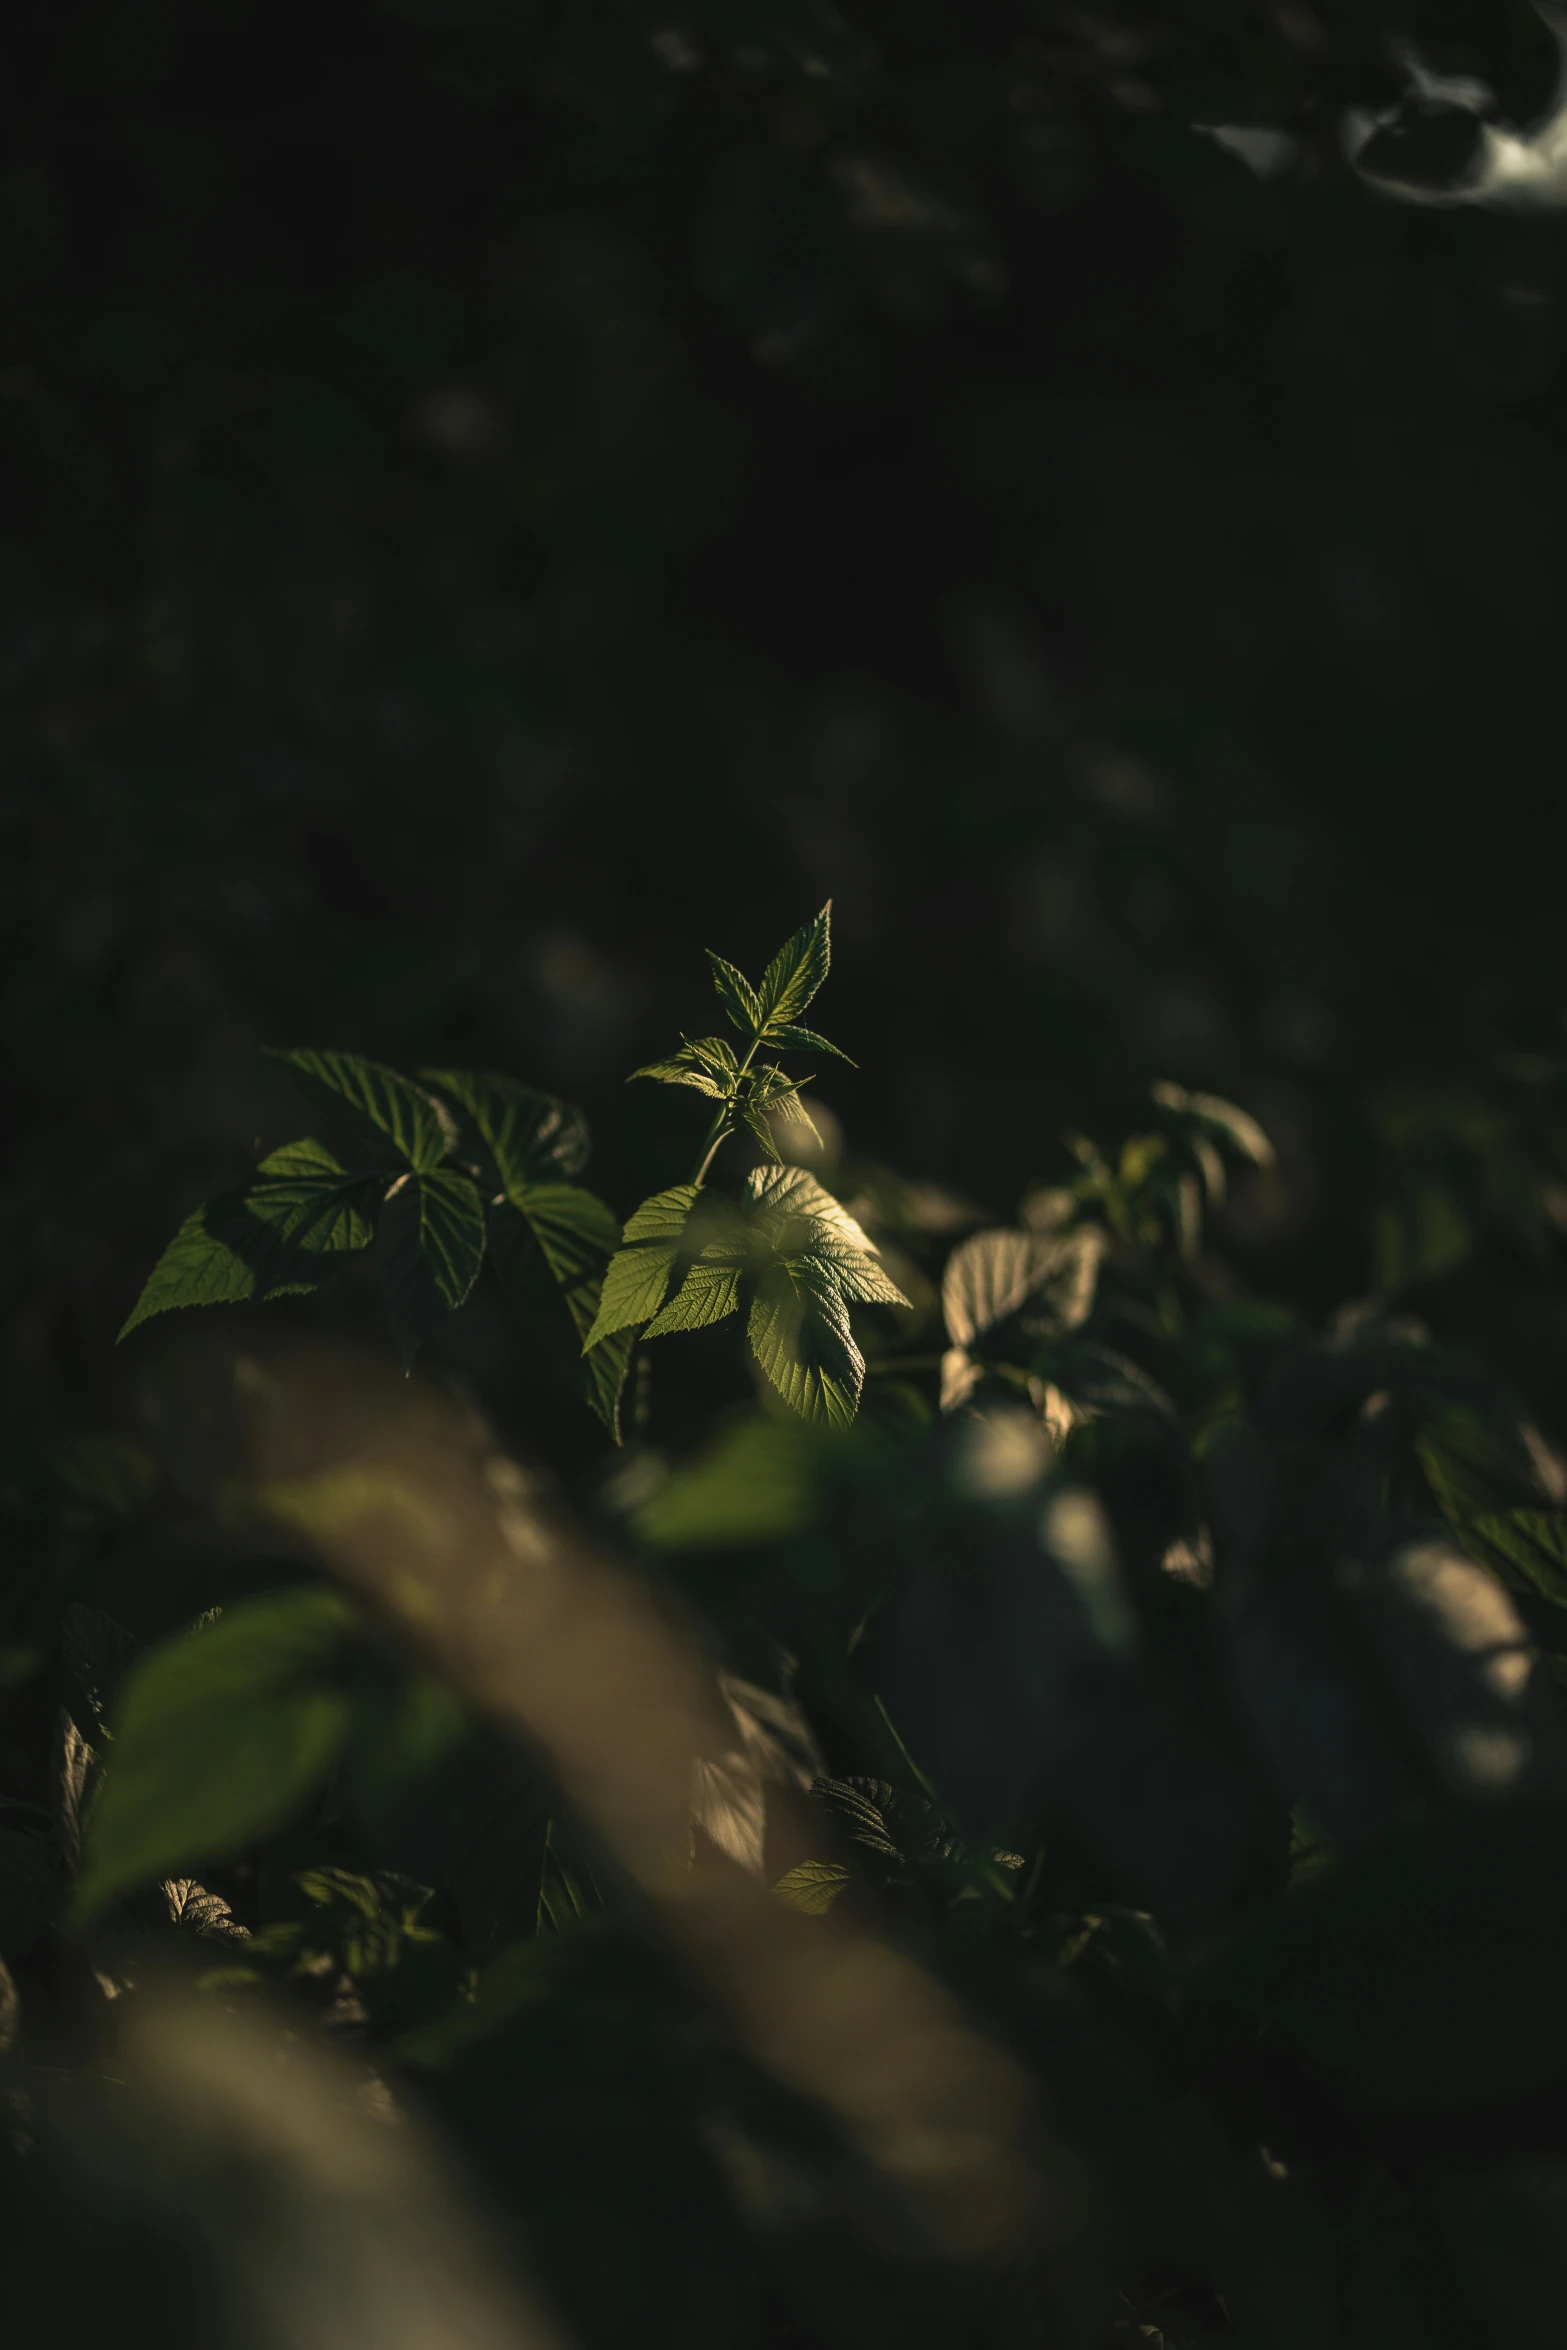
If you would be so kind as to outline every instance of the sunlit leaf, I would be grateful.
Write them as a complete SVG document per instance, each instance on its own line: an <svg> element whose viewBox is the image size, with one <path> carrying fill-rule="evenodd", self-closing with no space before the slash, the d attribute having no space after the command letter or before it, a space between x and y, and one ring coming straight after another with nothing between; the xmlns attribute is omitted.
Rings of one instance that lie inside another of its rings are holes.
<svg viewBox="0 0 1567 2350"><path fill-rule="evenodd" d="M773 1894L788 1906L806 1915L818 1916L827 1914L851 1882L849 1869L837 1863L811 1860L799 1863L772 1887Z"/></svg>
<svg viewBox="0 0 1567 2350"><path fill-rule="evenodd" d="M335 1677L338 1652L359 1621L351 1602L332 1590L302 1588L230 1605L211 1626L166 1641L133 1667L115 1710L112 1757L88 1826L74 1915L83 1924L115 1897L137 1886L187 1873L193 1865L233 1855L289 1818L320 1782L349 1728L350 1699Z"/></svg>
<svg viewBox="0 0 1567 2350"><path fill-rule="evenodd" d="M445 1169L429 1173L409 1173L392 1185L383 1209L376 1240L377 1273L406 1367L442 1320L465 1301L478 1275L485 1244L485 1219L478 1192L470 1177L459 1170Z"/></svg>
<svg viewBox="0 0 1567 2350"><path fill-rule="evenodd" d="M851 1067L859 1066L849 1056L823 1036L805 1027L786 1022L781 1025L775 1022L768 1028L768 1042L776 1047L812 1053L824 1053L843 1061Z"/></svg>
<svg viewBox="0 0 1567 2350"><path fill-rule="evenodd" d="M622 1247L608 1264L596 1316L584 1343L584 1353L614 1332L651 1320L663 1303L699 1187L692 1182L671 1188L644 1201L624 1227Z"/></svg>
<svg viewBox="0 0 1567 2350"><path fill-rule="evenodd" d="M830 900L817 916L802 926L777 954L764 972L757 994L763 1033L770 1035L775 1025L794 1025L826 979L830 964Z"/></svg>
<svg viewBox="0 0 1567 2350"><path fill-rule="evenodd" d="M988 1230L961 1242L948 1259L942 1286L943 1311L951 1344L968 1349L1002 1325L1027 1316L1029 1340L1049 1339L1080 1326L1091 1310L1103 1242L1098 1231L1090 1227L1067 1233Z"/></svg>
<svg viewBox="0 0 1567 2350"><path fill-rule="evenodd" d="M391 1142L410 1167L425 1173L438 1167L447 1154L447 1136L435 1104L410 1080L385 1065L356 1054L329 1050L268 1048L272 1055L359 1111Z"/></svg>
<svg viewBox="0 0 1567 2350"><path fill-rule="evenodd" d="M1154 1103L1170 1114L1177 1129L1185 1128L1194 1149L1202 1136L1210 1137L1237 1157L1260 1168L1270 1168L1276 1159L1272 1143L1256 1119L1233 1103L1205 1092L1192 1092L1166 1081L1152 1087Z"/></svg>
<svg viewBox="0 0 1567 2350"><path fill-rule="evenodd" d="M699 1261L691 1266L680 1289L670 1298L643 1333L649 1339L666 1334L709 1327L737 1310L740 1302L741 1267Z"/></svg>
<svg viewBox="0 0 1567 2350"><path fill-rule="evenodd" d="M845 1307L836 1285L806 1256L776 1263L758 1280L749 1318L748 1334L753 1357L785 1402L805 1420L841 1427L851 1426L864 1378L864 1360L853 1339Z"/></svg>
<svg viewBox="0 0 1567 2350"><path fill-rule="evenodd" d="M725 1011L739 1031L749 1039L761 1029L763 1016L756 992L736 967L712 950L707 950L716 991Z"/></svg>

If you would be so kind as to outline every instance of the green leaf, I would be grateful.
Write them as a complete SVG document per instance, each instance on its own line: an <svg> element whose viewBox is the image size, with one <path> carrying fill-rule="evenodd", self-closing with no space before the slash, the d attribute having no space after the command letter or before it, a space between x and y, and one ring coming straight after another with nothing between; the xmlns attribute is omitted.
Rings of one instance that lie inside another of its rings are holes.
<svg viewBox="0 0 1567 2350"><path fill-rule="evenodd" d="M758 993L762 1035L771 1036L776 1026L794 1025L824 982L830 967L830 901L814 919L802 926L777 954L764 972Z"/></svg>
<svg viewBox="0 0 1567 2350"><path fill-rule="evenodd" d="M525 1224L558 1285L569 1290L586 1281L597 1283L607 1260L616 1250L620 1230L612 1210L602 1200L579 1186L554 1183L521 1184L508 1202Z"/></svg>
<svg viewBox="0 0 1567 2350"><path fill-rule="evenodd" d="M775 1146L774 1122L802 1130L820 1150L821 1136L801 1097L798 1082L771 1064L756 1072L751 1082L747 1104L742 1113L747 1123L762 1142L768 1159L781 1162L781 1155ZM765 1114L759 1126L755 1115L759 1112Z"/></svg>
<svg viewBox="0 0 1567 2350"><path fill-rule="evenodd" d="M559 1821L552 1819L548 1824L537 1917L537 1932L560 1934L598 1913L603 1906L589 1868L572 1850Z"/></svg>
<svg viewBox="0 0 1567 2350"><path fill-rule="evenodd" d="M1464 1529L1465 1538L1485 1561L1497 1569L1514 1590L1536 1594L1558 1608L1567 1608L1567 1519L1557 1512L1526 1509L1485 1515L1474 1520Z"/></svg>
<svg viewBox="0 0 1567 2350"><path fill-rule="evenodd" d="M175 1308L242 1301L256 1294L257 1282L253 1265L209 1227L212 1217L237 1205L238 1194L224 1200L205 1203L186 1218L154 1268L136 1304L117 1335L120 1341L150 1317Z"/></svg>
<svg viewBox="0 0 1567 2350"><path fill-rule="evenodd" d="M1260 1168L1269 1168L1276 1162L1272 1143L1256 1119L1239 1107L1213 1094L1189 1091L1169 1082L1160 1082L1151 1089L1155 1104L1170 1114L1170 1124L1185 1135L1192 1148L1203 1134L1229 1149L1232 1154Z"/></svg>
<svg viewBox="0 0 1567 2350"><path fill-rule="evenodd" d="M739 1078L739 1069L732 1050L722 1038L686 1039L674 1055L635 1070L631 1079L648 1078L666 1083L687 1085L715 1099L726 1101L731 1098Z"/></svg>
<svg viewBox="0 0 1567 2350"><path fill-rule="evenodd" d="M710 1327L737 1310L740 1302L741 1267L697 1261L687 1273L684 1283L646 1328L643 1335L648 1339L676 1332Z"/></svg>
<svg viewBox="0 0 1567 2350"><path fill-rule="evenodd" d="M823 1228L850 1249L874 1258L873 1246L863 1228L810 1172L799 1167L756 1170L747 1181L747 1193L763 1220L764 1228L774 1232L775 1242L780 1246L792 1219L802 1219ZM907 1303L900 1292L898 1302ZM778 1220L769 1226L767 1218Z"/></svg>
<svg viewBox="0 0 1567 2350"><path fill-rule="evenodd" d="M753 1099L741 1106L740 1117L769 1162L782 1166L782 1156L768 1120Z"/></svg>
<svg viewBox="0 0 1567 2350"><path fill-rule="evenodd" d="M1092 1307L1103 1242L1099 1231L1089 1227L1062 1234L995 1229L981 1232L960 1243L948 1259L942 1286L943 1312L951 1345L969 1349L990 1333L1014 1322L1028 1339L1055 1338L1081 1325Z"/></svg>
<svg viewBox="0 0 1567 2350"><path fill-rule="evenodd" d="M811 1258L802 1255L776 1264L758 1281L748 1323L749 1344L757 1363L787 1405L810 1423L845 1428L852 1424L864 1378L864 1360L852 1337L846 1309L836 1285Z"/></svg>
<svg viewBox="0 0 1567 2350"><path fill-rule="evenodd" d="M596 1316L584 1344L584 1353L614 1332L650 1320L662 1305L699 1187L692 1182L671 1188L644 1201L625 1226L621 1248L608 1264Z"/></svg>
<svg viewBox="0 0 1567 2350"><path fill-rule="evenodd" d="M246 1190L217 1196L188 1216L160 1259L118 1335L120 1340L153 1315L177 1308L303 1293L316 1288L333 1267L321 1261L367 1246L372 1236L371 1210L381 1181L347 1171L319 1142L309 1139L282 1147L263 1160Z"/></svg>
<svg viewBox="0 0 1567 2350"><path fill-rule="evenodd" d="M557 1182L573 1178L587 1161L591 1141L582 1112L559 1098L495 1073L480 1070L420 1069L420 1078L459 1105L489 1152L501 1188L510 1197L526 1185Z"/></svg>
<svg viewBox="0 0 1567 2350"><path fill-rule="evenodd" d="M851 1301L907 1306L908 1301L879 1263L862 1228L806 1170L791 1167L757 1169L747 1183L753 1211L748 1254L756 1289L748 1326L752 1350L762 1370L791 1408L813 1422L842 1426L852 1422L864 1377L864 1361L851 1335L847 1308Z"/></svg>
<svg viewBox="0 0 1567 2350"><path fill-rule="evenodd" d="M193 1865L235 1855L288 1819L322 1780L348 1729L351 1700L335 1679L338 1652L359 1621L351 1602L336 1592L307 1587L231 1604L216 1622L163 1643L132 1668L115 1711L114 1739L88 1830L72 1916L82 1926L122 1893L164 1877L188 1874Z"/></svg>
<svg viewBox="0 0 1567 2350"><path fill-rule="evenodd" d="M617 1444L622 1441L621 1416L622 1398L636 1343L635 1327L625 1327L589 1346L581 1358L585 1394L589 1404Z"/></svg>
<svg viewBox="0 0 1567 2350"><path fill-rule="evenodd" d="M847 1054L820 1034L805 1027L790 1023L778 1024L774 1022L768 1029L768 1041L777 1047L813 1053L824 1053L837 1058L853 1068L859 1066Z"/></svg>
<svg viewBox="0 0 1567 2350"><path fill-rule="evenodd" d="M384 1065L361 1056L339 1051L268 1048L270 1054L354 1107L391 1141L402 1158L413 1168L425 1173L439 1166L447 1154L447 1135L436 1105L406 1077Z"/></svg>
<svg viewBox="0 0 1567 2350"><path fill-rule="evenodd" d="M785 1541L805 1532L816 1522L823 1483L822 1442L796 1420L760 1410L723 1433L710 1448L676 1469L668 1481L633 1513L632 1526L639 1539L658 1549L693 1550Z"/></svg>
<svg viewBox="0 0 1567 2350"><path fill-rule="evenodd" d="M485 1219L478 1192L468 1174L448 1169L400 1176L388 1192L376 1239L377 1272L406 1368L440 1322L465 1301L478 1274L484 1251Z"/></svg>
<svg viewBox="0 0 1567 2350"><path fill-rule="evenodd" d="M773 1894L791 1908L806 1915L818 1916L827 1914L851 1881L848 1869L837 1863L812 1860L799 1863L772 1887Z"/></svg>
<svg viewBox="0 0 1567 2350"><path fill-rule="evenodd" d="M317 1140L310 1137L278 1148L263 1159L241 1198L248 1213L269 1226L277 1243L325 1255L356 1250L369 1244L373 1234L374 1214L384 1179L344 1169L336 1157Z"/></svg>
<svg viewBox="0 0 1567 2350"><path fill-rule="evenodd" d="M739 1031L749 1039L761 1029L762 1009L755 991L737 968L712 950L707 950L716 990L725 1011Z"/></svg>

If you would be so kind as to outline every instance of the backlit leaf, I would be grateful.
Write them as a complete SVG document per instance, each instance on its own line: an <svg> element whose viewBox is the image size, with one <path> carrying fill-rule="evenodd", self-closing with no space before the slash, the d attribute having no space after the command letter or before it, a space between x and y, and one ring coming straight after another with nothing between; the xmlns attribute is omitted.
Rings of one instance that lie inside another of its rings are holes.
<svg viewBox="0 0 1567 2350"><path fill-rule="evenodd" d="M961 1243L948 1259L941 1292L948 1333L954 1346L973 1347L985 1334L1026 1313L1030 1337L1053 1337L1080 1325L1092 1304L1103 1240L1094 1228L1062 1234L994 1229L979 1233Z"/></svg>
<svg viewBox="0 0 1567 2350"><path fill-rule="evenodd" d="M787 1022L781 1025L774 1023L769 1027L768 1041L777 1047L813 1053L824 1053L837 1058L853 1068L859 1066L849 1056L823 1036L805 1027Z"/></svg>
<svg viewBox="0 0 1567 2350"><path fill-rule="evenodd" d="M644 1336L650 1338L681 1331L709 1327L737 1310L740 1300L741 1267L699 1261L690 1268L680 1289L671 1297L647 1327Z"/></svg>
<svg viewBox="0 0 1567 2350"><path fill-rule="evenodd" d="M613 1333L651 1319L662 1305L685 1234L686 1223L698 1195L698 1185L688 1183L671 1188L644 1201L623 1229L623 1245L607 1266L597 1313L584 1344L583 1353Z"/></svg>
<svg viewBox="0 0 1567 2350"><path fill-rule="evenodd" d="M764 1033L770 1035L776 1025L795 1025L825 980L830 966L830 900L817 916L800 928L768 965L757 992Z"/></svg>
<svg viewBox="0 0 1567 2350"><path fill-rule="evenodd" d="M728 1100L733 1092L739 1073L734 1054L723 1038L685 1040L675 1054L635 1070L631 1077L689 1086L715 1099Z"/></svg>
<svg viewBox="0 0 1567 2350"><path fill-rule="evenodd" d="M837 1863L813 1860L799 1863L771 1888L776 1897L792 1908L806 1915L826 1915L851 1881L848 1869Z"/></svg>
<svg viewBox="0 0 1567 2350"><path fill-rule="evenodd" d="M851 1335L847 1313L835 1284L806 1257L776 1263L758 1282L747 1326L751 1350L763 1372L786 1403L808 1422L842 1427L851 1426L864 1378L864 1360Z"/></svg>
<svg viewBox="0 0 1567 2350"><path fill-rule="evenodd" d="M447 1153L447 1136L435 1104L406 1077L380 1063L355 1054L329 1050L268 1048L272 1055L355 1108L385 1135L412 1168L427 1172L439 1166Z"/></svg>
<svg viewBox="0 0 1567 2350"><path fill-rule="evenodd" d="M742 1034L749 1038L758 1032L762 1024L762 1012L756 992L736 967L711 950L707 950L716 991L727 1014Z"/></svg>

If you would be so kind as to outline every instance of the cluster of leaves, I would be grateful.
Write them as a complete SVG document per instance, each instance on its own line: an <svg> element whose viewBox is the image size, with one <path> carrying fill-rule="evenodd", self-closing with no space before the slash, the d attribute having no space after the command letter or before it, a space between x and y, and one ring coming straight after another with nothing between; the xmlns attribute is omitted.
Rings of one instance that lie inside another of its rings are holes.
<svg viewBox="0 0 1567 2350"><path fill-rule="evenodd" d="M908 1305L860 1226L805 1168L784 1164L774 1128L821 1143L793 1079L769 1056L785 1050L848 1057L800 1022L831 967L828 907L787 941L754 988L729 961L710 955L718 998L745 1042L740 1056L720 1037L684 1041L675 1054L634 1074L703 1092L718 1104L694 1178L643 1201L618 1233L609 1208L574 1180L589 1152L582 1116L555 1098L486 1072L425 1069L417 1082L352 1053L295 1049L277 1057L358 1113L372 1133L346 1164L313 1137L271 1151L246 1187L193 1210L157 1265L120 1336L170 1308L282 1297L315 1289L350 1253L373 1246L378 1281L405 1363L472 1291L487 1251L506 1289L530 1312L552 1284L578 1331L589 1399L614 1432L634 1341L711 1326L747 1304L749 1352L777 1393L801 1416L847 1426L858 1406L865 1366L850 1325L851 1304ZM724 1140L744 1131L765 1155L738 1199L708 1188L706 1179Z"/></svg>
<svg viewBox="0 0 1567 2350"><path fill-rule="evenodd" d="M703 1038L642 1073L715 1103L694 1176L615 1219L575 1183L586 1145L574 1112L502 1079L425 1071L416 1082L342 1055L287 1056L361 1114L377 1139L360 1159L300 1143L185 1224L136 1313L313 1288L337 1256L373 1246L403 1355L469 1290L486 1247L503 1277L528 1255L588 1360L745 1313L757 1389L694 1441L660 1445L639 1421L584 1501L599 1537L698 1616L733 1743L692 1772L690 1865L750 1871L821 1935L888 1936L1023 2066L1112 2220L1079 2299L1060 2241L1037 2245L1041 2337L1098 2350L1121 2321L1157 2343L1318 2350L1347 2341L1534 2349L1553 2339L1567 2282L1555 2214L1567 2206L1567 2054L1556 1974L1567 1882L1567 1464L1493 1370L1384 1302L1358 1301L1320 1327L1245 1289L1221 1251L1226 1188L1267 1176L1269 1142L1235 1105L1161 1084L1142 1127L1111 1151L1073 1140L1064 1181L1029 1193L1009 1226L811 1143L814 1172L783 1158L805 1117L774 1055L831 1049L801 1021L829 968L826 910L750 985L715 957L715 985L742 1045ZM939 2276L907 2255L830 2115L765 2073L671 1963L638 1891L536 1758L515 1751L281 1537L208 1527L198 1560L159 1462L122 1438L54 1449L6 1486L18 1586L0 1638L11 1702L0 1830L0 1975L19 2048L63 1978L133 1996L158 1951L185 1950L199 2000L273 1999L439 2111L584 2343L643 2340L652 2305L672 2340L855 2349L875 2321L917 2344L1018 2338L984 2262ZM782 1789L809 1790L810 1852L776 1844ZM731 1139L757 1155L726 1189L713 1171ZM446 1282L454 1226L471 1233L465 1282ZM850 1308L891 1309L859 1344Z"/></svg>

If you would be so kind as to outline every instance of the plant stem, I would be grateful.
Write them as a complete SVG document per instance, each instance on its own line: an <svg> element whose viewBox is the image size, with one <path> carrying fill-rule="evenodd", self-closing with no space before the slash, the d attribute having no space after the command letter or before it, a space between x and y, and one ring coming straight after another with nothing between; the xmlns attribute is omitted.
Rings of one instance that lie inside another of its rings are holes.
<svg viewBox="0 0 1567 2350"><path fill-rule="evenodd" d="M729 1116L730 1105L726 1103L716 1113L704 1143L703 1153L692 1179L697 1188L702 1185L722 1143L736 1130ZM760 1036L754 1037L739 1065L738 1075L744 1078L761 1041Z"/></svg>

